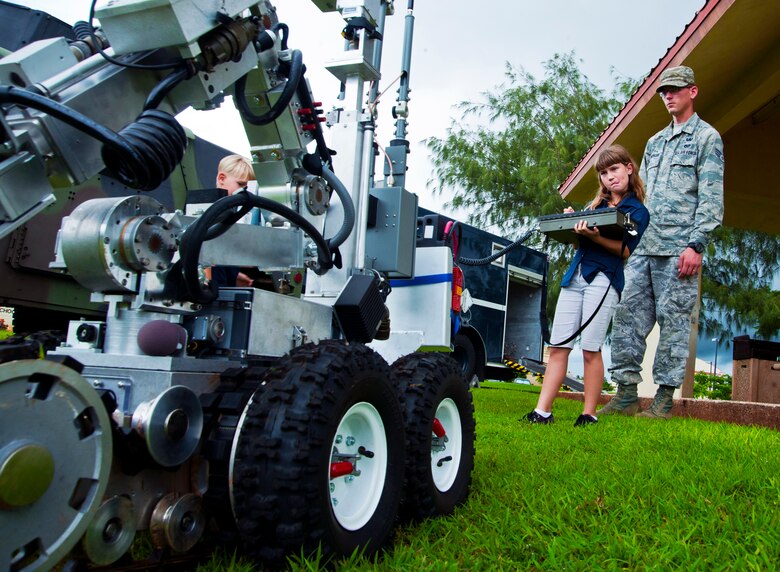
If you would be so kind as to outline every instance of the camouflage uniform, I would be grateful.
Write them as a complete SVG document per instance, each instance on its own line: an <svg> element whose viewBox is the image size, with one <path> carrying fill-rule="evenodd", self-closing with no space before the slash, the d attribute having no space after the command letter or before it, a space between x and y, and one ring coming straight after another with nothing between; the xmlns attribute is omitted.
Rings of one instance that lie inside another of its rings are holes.
<svg viewBox="0 0 780 572"><path fill-rule="evenodd" d="M653 376L655 384L678 387L682 384L688 355L692 313L698 296L698 276L678 278L678 259L689 242L708 243L709 234L720 225L723 215L723 144L718 132L694 113L676 135L671 124L648 141L639 173L646 185L647 193L645 204L650 212L650 223L639 245L625 266L626 287L613 319L611 372L613 381L624 385L637 384L641 381L640 370L646 347L646 339L657 320L660 328L660 339L653 366Z"/></svg>

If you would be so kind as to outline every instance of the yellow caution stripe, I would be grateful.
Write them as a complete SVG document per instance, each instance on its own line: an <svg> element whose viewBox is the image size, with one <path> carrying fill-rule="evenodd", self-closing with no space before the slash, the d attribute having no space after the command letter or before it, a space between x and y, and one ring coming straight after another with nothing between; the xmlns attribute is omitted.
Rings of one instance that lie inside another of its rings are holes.
<svg viewBox="0 0 780 572"><path fill-rule="evenodd" d="M503 362L506 366L512 369L521 373L530 373L528 369L524 366L510 359L504 359Z"/></svg>

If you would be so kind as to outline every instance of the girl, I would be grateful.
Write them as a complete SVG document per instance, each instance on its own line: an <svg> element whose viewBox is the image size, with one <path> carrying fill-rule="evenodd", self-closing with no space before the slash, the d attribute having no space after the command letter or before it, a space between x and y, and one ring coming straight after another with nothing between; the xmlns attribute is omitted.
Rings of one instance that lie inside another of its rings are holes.
<svg viewBox="0 0 780 572"><path fill-rule="evenodd" d="M536 409L524 416L528 422L545 424L553 422L552 404L565 378L568 366L568 358L574 344L573 340L566 342L592 315L594 317L580 333L584 365L584 411L575 422L575 426L597 423L595 412L604 377L604 368L601 350L614 309L624 285L623 262L636 247L649 222L649 214L644 205L644 188L636 162L622 146L614 145L599 153L595 165L595 170L599 183L599 191L585 210L614 207L630 217L635 226L636 235L628 234L625 241L603 237L596 226L588 228L586 220L580 220L573 229L580 236L579 245L574 258L562 281L551 336L550 355ZM575 212L569 206L564 212Z"/></svg>

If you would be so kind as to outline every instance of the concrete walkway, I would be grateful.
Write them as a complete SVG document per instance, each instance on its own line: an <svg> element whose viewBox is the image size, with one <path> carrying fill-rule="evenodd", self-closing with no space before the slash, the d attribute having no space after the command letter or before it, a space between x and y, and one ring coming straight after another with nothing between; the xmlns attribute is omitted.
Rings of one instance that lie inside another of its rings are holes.
<svg viewBox="0 0 780 572"><path fill-rule="evenodd" d="M674 400L674 405L671 412L673 416L690 417L708 421L725 422L742 425L754 425L767 427L780 431L780 404L753 403L748 402L682 398ZM558 397L581 401L584 395L580 392L559 392ZM639 401L641 410L646 409L652 402L652 398L640 396ZM608 394L601 394L599 401L600 406L607 403L612 396Z"/></svg>

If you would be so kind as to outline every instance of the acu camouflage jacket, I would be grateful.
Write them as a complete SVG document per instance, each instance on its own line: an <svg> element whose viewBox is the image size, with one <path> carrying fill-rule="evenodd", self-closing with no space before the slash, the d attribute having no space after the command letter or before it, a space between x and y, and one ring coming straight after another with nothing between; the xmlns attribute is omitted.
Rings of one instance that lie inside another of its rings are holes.
<svg viewBox="0 0 780 572"><path fill-rule="evenodd" d="M709 234L720 225L723 217L723 185L724 163L722 139L716 130L695 113L675 136L672 123L647 142L639 173L646 185L645 205L650 213L650 223L634 254L674 256L680 255L689 242L700 242L705 245L709 242Z"/></svg>

